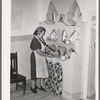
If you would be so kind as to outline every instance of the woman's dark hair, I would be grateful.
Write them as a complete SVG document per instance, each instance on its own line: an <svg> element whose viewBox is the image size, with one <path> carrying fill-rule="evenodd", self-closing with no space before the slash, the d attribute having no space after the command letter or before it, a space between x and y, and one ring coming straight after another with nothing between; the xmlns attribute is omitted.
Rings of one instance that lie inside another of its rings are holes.
<svg viewBox="0 0 100 100"><path fill-rule="evenodd" d="M39 34L44 31L45 33L46 31L47 30L43 27L39 27L37 28L36 28L35 32L32 34L36 35Z"/></svg>

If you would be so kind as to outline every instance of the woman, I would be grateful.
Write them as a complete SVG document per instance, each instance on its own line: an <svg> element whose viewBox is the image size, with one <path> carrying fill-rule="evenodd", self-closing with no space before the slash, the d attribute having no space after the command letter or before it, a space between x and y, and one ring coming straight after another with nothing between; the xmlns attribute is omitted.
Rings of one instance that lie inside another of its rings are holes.
<svg viewBox="0 0 100 100"><path fill-rule="evenodd" d="M30 88L33 93L37 93L37 88L39 89L41 90L45 90L41 85L41 79L44 78L48 77L48 73L46 63L46 56L49 57L54 57L51 55L49 55L44 52L43 51L44 47L43 49L44 45L43 47L43 41L42 43L43 39L44 34L45 36L46 29L43 27L38 27L35 31L34 33L34 37L31 43L30 48L32 49L31 58L31 77L32 83ZM38 79L38 84L39 82L38 87L37 86L37 85L37 77Z"/></svg>

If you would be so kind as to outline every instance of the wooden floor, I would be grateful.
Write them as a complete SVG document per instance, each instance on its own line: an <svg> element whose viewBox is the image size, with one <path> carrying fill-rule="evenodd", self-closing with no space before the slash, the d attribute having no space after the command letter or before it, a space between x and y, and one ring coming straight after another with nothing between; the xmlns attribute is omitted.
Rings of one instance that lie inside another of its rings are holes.
<svg viewBox="0 0 100 100"><path fill-rule="evenodd" d="M44 92L39 90L38 89L36 94L35 94L30 91L30 85L28 84L26 88L26 92L24 97L22 91L22 89L20 88L17 90L16 91L15 85L16 84L11 85L11 88L10 93L11 91L10 96L10 100L65 100L64 97L63 99L61 95L56 96L58 95L55 95L52 93L48 91L49 92Z"/></svg>
<svg viewBox="0 0 100 100"><path fill-rule="evenodd" d="M11 91L10 96L10 100L65 100L61 95L57 95L59 96L52 94L54 93L52 93L48 91L49 92L44 92L39 90L38 89L36 94L33 94L30 90L30 84L27 84L25 96L23 96L22 89L20 88L17 90L16 91L15 84L12 85L11 84L11 89L10 93ZM95 96L94 96L88 99L92 100L95 100Z"/></svg>

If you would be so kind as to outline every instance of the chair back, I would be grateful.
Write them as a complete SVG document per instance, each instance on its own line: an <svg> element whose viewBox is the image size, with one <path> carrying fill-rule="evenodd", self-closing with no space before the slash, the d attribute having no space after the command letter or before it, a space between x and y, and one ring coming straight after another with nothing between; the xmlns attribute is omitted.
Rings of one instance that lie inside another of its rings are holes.
<svg viewBox="0 0 100 100"><path fill-rule="evenodd" d="M10 56L10 62L11 60L10 68L11 74L11 78L18 75L18 65L17 56L17 52L13 53L11 53Z"/></svg>

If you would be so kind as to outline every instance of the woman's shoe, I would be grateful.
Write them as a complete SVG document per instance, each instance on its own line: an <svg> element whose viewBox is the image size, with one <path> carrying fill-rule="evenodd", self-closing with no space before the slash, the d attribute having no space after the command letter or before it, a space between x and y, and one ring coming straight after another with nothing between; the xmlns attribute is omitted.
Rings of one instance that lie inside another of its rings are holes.
<svg viewBox="0 0 100 100"><path fill-rule="evenodd" d="M37 93L36 87L34 88L30 87L30 89L33 93Z"/></svg>
<svg viewBox="0 0 100 100"><path fill-rule="evenodd" d="M35 85L36 89L40 89L42 91L46 92L46 90L41 86L39 87L41 88L37 87L37 84L36 87Z"/></svg>
<svg viewBox="0 0 100 100"><path fill-rule="evenodd" d="M45 92L47 91L41 86L41 90Z"/></svg>

